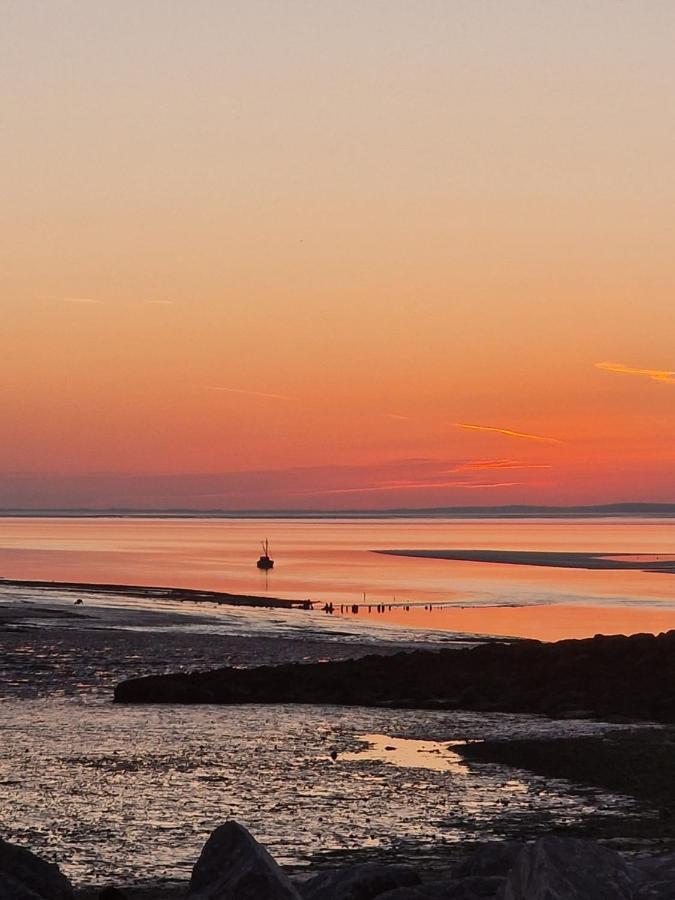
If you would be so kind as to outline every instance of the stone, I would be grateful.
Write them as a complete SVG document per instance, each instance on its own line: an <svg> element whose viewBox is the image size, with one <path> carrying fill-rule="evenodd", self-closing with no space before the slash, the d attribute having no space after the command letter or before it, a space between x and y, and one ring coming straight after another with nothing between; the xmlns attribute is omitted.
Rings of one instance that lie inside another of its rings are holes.
<svg viewBox="0 0 675 900"><path fill-rule="evenodd" d="M507 877L498 900L632 900L636 885L634 871L617 852L589 841L549 836L525 846L520 853Z"/></svg>
<svg viewBox="0 0 675 900"><path fill-rule="evenodd" d="M460 878L468 876L505 876L511 868L522 849L524 844L518 841L493 841L478 847L470 856L465 859L455 868L453 873L455 877Z"/></svg>
<svg viewBox="0 0 675 900"><path fill-rule="evenodd" d="M398 888L378 896L376 900L495 900L504 882L503 878L496 876L477 876L450 880L444 879L427 882L413 888Z"/></svg>
<svg viewBox="0 0 675 900"><path fill-rule="evenodd" d="M72 886L56 864L49 863L24 848L6 842L0 839L0 900L73 900L74 895Z"/></svg>
<svg viewBox="0 0 675 900"><path fill-rule="evenodd" d="M279 900L300 900L300 896L286 875L262 845L258 843L244 827L232 819L219 827L209 837L193 870L187 900Z"/></svg>
<svg viewBox="0 0 675 900"><path fill-rule="evenodd" d="M640 885L635 895L635 900L675 900L675 854L670 854L657 858L644 858L633 861L640 880Z"/></svg>
<svg viewBox="0 0 675 900"><path fill-rule="evenodd" d="M306 900L370 900L396 888L414 886L420 884L420 878L413 868L405 865L388 865L371 862L349 866L339 870L333 870L322 873L304 883L302 887L302 897Z"/></svg>

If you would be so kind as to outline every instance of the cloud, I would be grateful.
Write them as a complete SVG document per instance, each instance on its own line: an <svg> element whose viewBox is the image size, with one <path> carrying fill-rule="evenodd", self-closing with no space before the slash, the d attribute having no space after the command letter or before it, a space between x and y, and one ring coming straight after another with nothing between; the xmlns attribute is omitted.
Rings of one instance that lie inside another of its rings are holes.
<svg viewBox="0 0 675 900"><path fill-rule="evenodd" d="M159 305L161 306L174 305L174 301L170 300L146 300L142 302L147 305Z"/></svg>
<svg viewBox="0 0 675 900"><path fill-rule="evenodd" d="M459 472L466 471L480 471L488 469L535 469L552 468L551 464L528 463L507 459L497 459L489 460L470 460L449 471Z"/></svg>
<svg viewBox="0 0 675 900"><path fill-rule="evenodd" d="M675 384L675 371L637 368L627 366L620 363L600 362L593 364L596 368L613 373L631 375L642 376L661 383L671 384Z"/></svg>
<svg viewBox="0 0 675 900"><path fill-rule="evenodd" d="M296 398L290 396L244 389L215 386L206 385L203 389L209 391L251 396L269 399L275 399L287 401L295 400Z"/></svg>
<svg viewBox="0 0 675 900"><path fill-rule="evenodd" d="M76 304L91 304L100 305L104 303L104 301L99 299L87 297L69 297L47 296L40 296L35 299L42 300L50 300L48 301Z"/></svg>
<svg viewBox="0 0 675 900"><path fill-rule="evenodd" d="M356 487L306 491L302 493L318 495L363 493L389 491L412 490L435 488L456 488L475 489L509 487L523 484L523 482L464 482L456 481L424 482L404 482Z"/></svg>
<svg viewBox="0 0 675 900"><path fill-rule="evenodd" d="M390 413L385 413L387 414L382 414L384 418L401 421L410 421L410 417L398 414Z"/></svg>
<svg viewBox="0 0 675 900"><path fill-rule="evenodd" d="M564 442L556 438L520 432L509 429L480 425L461 423L452 423L457 427L465 429L496 433L515 438L547 443L561 444Z"/></svg>

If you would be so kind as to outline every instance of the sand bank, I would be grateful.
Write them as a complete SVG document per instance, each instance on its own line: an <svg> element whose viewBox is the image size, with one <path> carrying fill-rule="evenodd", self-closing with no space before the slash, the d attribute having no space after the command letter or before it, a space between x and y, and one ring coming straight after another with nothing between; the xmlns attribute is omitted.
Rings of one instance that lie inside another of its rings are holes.
<svg viewBox="0 0 675 900"><path fill-rule="evenodd" d="M528 551L473 549L385 549L372 551L378 553L388 555L419 558L546 567L597 570L633 570L666 574L675 574L675 558L668 555L543 551Z"/></svg>

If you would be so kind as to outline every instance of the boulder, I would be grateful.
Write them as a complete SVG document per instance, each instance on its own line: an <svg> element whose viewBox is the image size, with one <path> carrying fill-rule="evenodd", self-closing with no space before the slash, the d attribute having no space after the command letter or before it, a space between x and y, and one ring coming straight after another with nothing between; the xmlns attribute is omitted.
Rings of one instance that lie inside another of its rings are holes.
<svg viewBox="0 0 675 900"><path fill-rule="evenodd" d="M503 878L495 876L482 877L478 876L459 879L430 881L415 887L405 888L398 888L378 896L376 900L495 900L504 882Z"/></svg>
<svg viewBox="0 0 675 900"><path fill-rule="evenodd" d="M418 874L411 867L404 865L387 865L371 862L349 866L339 870L333 870L322 873L304 883L302 887L302 897L306 900L370 900L396 888L418 885L420 881Z"/></svg>
<svg viewBox="0 0 675 900"><path fill-rule="evenodd" d="M619 854L614 851L591 842L567 838L545 837L532 844L526 845L520 853L507 877L498 900L632 900L636 885L634 871Z"/></svg>
<svg viewBox="0 0 675 900"><path fill-rule="evenodd" d="M513 841L494 841L485 844L476 849L471 855L458 864L453 873L456 878L463 878L469 876L506 876L524 846L523 842Z"/></svg>
<svg viewBox="0 0 675 900"><path fill-rule="evenodd" d="M300 900L299 895L286 875L262 845L258 843L244 827L235 821L228 821L216 829L208 839L193 870L187 900L279 900Z"/></svg>
<svg viewBox="0 0 675 900"><path fill-rule="evenodd" d="M635 895L635 900L675 900L675 854L670 854L657 858L643 858L635 861L634 865L639 877L640 885Z"/></svg>
<svg viewBox="0 0 675 900"><path fill-rule="evenodd" d="M74 895L72 886L56 864L49 863L24 848L13 845L0 839L0 900L73 900Z"/></svg>

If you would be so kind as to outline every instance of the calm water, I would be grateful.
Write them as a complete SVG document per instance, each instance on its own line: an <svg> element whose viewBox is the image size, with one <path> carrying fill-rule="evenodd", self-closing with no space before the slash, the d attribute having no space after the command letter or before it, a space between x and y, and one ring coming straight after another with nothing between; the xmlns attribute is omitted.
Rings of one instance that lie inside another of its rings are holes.
<svg viewBox="0 0 675 900"><path fill-rule="evenodd" d="M672 554L675 549L675 519L543 520L385 520L245 520L136 520L112 519L0 519L0 575L5 577L102 582L202 588L349 604L366 601L360 612L367 615L367 604L421 604L407 612L395 608L372 620L415 627L536 637L550 639L616 632L659 631L675 627L675 576L631 571L592 571L390 557L370 552L375 549L418 548L545 550L615 553ZM255 568L261 538L269 538L276 568L267 575ZM421 607L428 603L446 605L428 612Z"/></svg>

